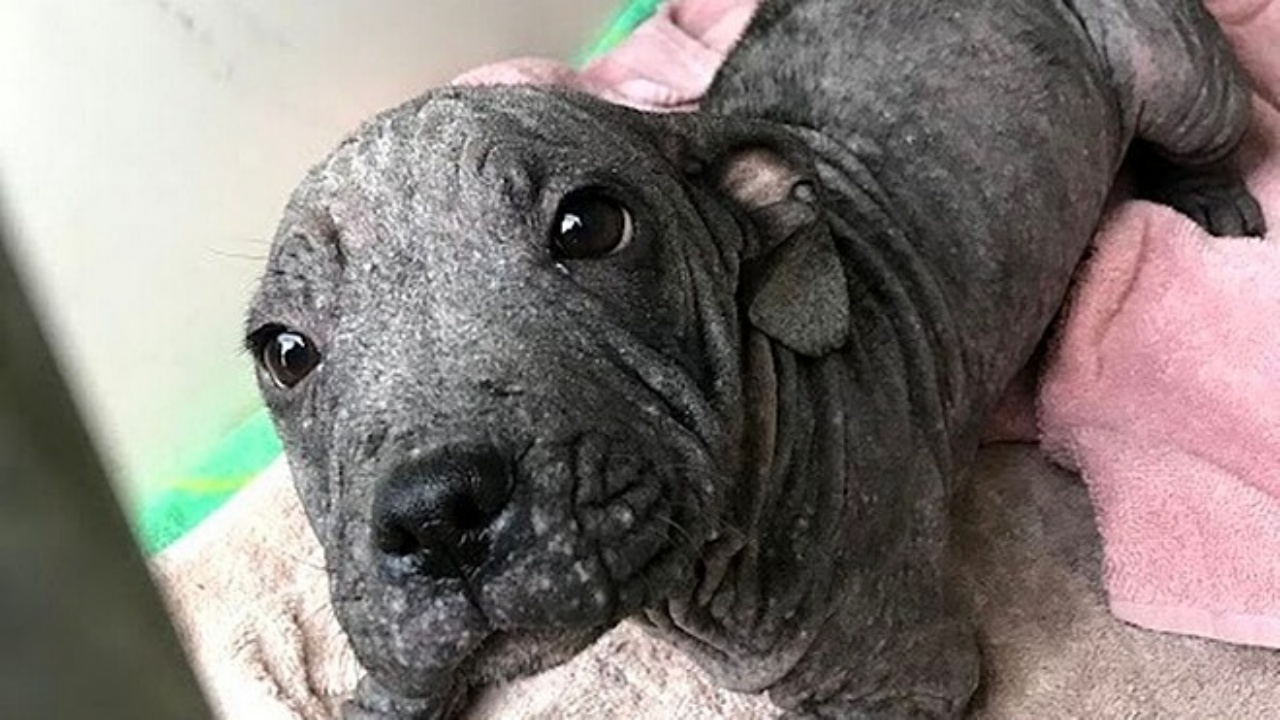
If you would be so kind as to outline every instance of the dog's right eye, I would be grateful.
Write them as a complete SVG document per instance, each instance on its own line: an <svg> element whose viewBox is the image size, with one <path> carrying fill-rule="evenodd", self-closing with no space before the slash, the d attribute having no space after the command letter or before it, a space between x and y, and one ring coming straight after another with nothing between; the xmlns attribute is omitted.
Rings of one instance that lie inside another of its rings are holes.
<svg viewBox="0 0 1280 720"><path fill-rule="evenodd" d="M602 191L589 188L571 193L564 198L557 211L551 231L550 243L553 256L557 259L584 259L604 257L618 252L630 243L634 229L631 215L627 208Z"/></svg>
<svg viewBox="0 0 1280 720"><path fill-rule="evenodd" d="M299 383L319 365L321 356L315 343L304 334L281 325L267 325L251 334L248 342L256 360L279 388L291 388Z"/></svg>

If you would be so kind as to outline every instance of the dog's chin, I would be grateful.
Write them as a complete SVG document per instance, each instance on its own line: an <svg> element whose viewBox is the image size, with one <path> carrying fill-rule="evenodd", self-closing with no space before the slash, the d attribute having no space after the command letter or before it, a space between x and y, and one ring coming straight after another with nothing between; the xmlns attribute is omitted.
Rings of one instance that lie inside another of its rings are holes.
<svg viewBox="0 0 1280 720"><path fill-rule="evenodd" d="M530 630L496 631L465 659L458 669L458 677L465 684L472 687L503 682L535 674L566 662L595 642L609 628L605 627L556 630Z"/></svg>
<svg viewBox="0 0 1280 720"><path fill-rule="evenodd" d="M655 568L623 585L637 590L624 598L611 582L602 562L595 557L540 552L521 556L526 562L468 583L459 579L435 580L386 584L365 580L362 593L337 593L334 607L362 664L386 687L412 699L440 692L441 684L474 687L531 675L569 660L623 618L640 610L649 598L641 589L667 585L672 567ZM377 572L366 571L364 578L377 578Z"/></svg>
<svg viewBox="0 0 1280 720"><path fill-rule="evenodd" d="M586 628L573 630L493 632L466 656L456 668L420 674L381 671L365 678L352 701L354 706L374 716L437 717L455 717L486 688L535 674L566 662L593 643L604 632L603 628Z"/></svg>
<svg viewBox="0 0 1280 720"><path fill-rule="evenodd" d="M380 684L404 697L426 697L440 692L442 683L449 684L457 667L486 643L493 630L463 592L454 589L432 593L410 590L399 586L366 585L358 592L339 592L334 594L333 608L362 666L379 680Z"/></svg>

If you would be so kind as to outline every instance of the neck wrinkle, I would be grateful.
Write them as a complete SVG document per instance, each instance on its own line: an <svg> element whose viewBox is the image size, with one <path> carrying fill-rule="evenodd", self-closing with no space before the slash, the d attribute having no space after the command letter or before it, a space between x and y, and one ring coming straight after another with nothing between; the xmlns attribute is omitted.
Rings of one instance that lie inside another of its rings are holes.
<svg viewBox="0 0 1280 720"><path fill-rule="evenodd" d="M829 409L843 404L844 389L832 388L829 399L820 398L842 363L838 357L817 361L802 360L761 333L748 330L744 340L743 367L745 376L742 448L722 535L705 547L700 583L690 597L669 603L665 613L649 613L649 621L698 662L723 686L743 692L761 692L792 673L817 638L835 585L833 565L843 553L831 551L846 511L844 418L828 424ZM835 452L812 453L814 447L830 448Z"/></svg>
<svg viewBox="0 0 1280 720"><path fill-rule="evenodd" d="M840 142L812 129L798 127L794 130L815 153L822 184L830 193L829 219L850 286L853 309L855 344L862 344L861 354L868 367L876 366L879 349L862 341L868 337L880 342L891 339L910 376L909 400L915 419L934 418L942 422L920 422L931 452L941 467L949 467L958 432L963 432L966 419L956 414L972 404L977 389L970 381L971 370L962 351L953 310L935 275L937 269L922 257L908 226L895 210L895 203L876 178L882 152L871 140L855 136Z"/></svg>

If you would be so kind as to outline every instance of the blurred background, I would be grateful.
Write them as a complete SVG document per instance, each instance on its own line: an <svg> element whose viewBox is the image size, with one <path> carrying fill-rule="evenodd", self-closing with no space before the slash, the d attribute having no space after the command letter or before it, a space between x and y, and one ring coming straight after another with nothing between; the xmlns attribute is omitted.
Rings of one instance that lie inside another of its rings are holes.
<svg viewBox="0 0 1280 720"><path fill-rule="evenodd" d="M621 5L617 0L108 0L2 0L0 11L0 177L17 244L13 249L96 440L127 501L135 505L148 490L181 473L259 407L248 358L240 352L241 318L286 196L303 172L362 119L480 63L524 54L571 59L589 45Z"/></svg>

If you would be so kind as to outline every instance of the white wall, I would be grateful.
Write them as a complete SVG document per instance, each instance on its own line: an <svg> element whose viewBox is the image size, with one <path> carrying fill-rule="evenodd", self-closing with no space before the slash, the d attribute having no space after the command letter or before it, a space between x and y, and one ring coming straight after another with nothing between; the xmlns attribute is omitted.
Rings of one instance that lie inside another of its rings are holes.
<svg viewBox="0 0 1280 720"><path fill-rule="evenodd" d="M27 273L98 439L117 475L142 484L163 477L235 423L255 402L247 359L238 354L241 315L285 196L304 171L360 119L478 63L524 53L567 58L600 28L617 0L0 0L0 183L19 236L18 261Z"/></svg>

